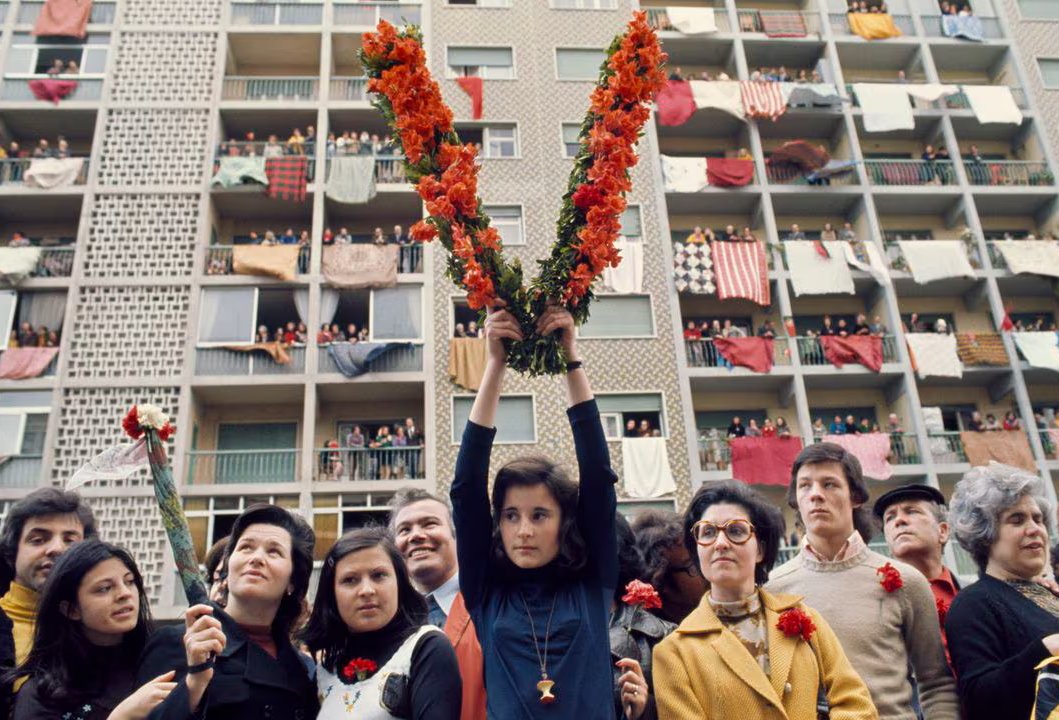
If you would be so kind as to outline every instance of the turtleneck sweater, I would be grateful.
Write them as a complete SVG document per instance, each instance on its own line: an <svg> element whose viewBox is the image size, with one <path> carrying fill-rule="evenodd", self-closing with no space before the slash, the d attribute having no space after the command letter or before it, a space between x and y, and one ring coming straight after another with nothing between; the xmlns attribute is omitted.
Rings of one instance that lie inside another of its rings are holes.
<svg viewBox="0 0 1059 720"><path fill-rule="evenodd" d="M32 645L35 628L39 595L37 591L13 581L7 593L0 598L0 608L12 622L13 626L12 634L14 639L16 664L21 665L28 655Z"/></svg>
<svg viewBox="0 0 1059 720"><path fill-rule="evenodd" d="M770 673L770 663L768 651L768 630L759 594L756 591L748 597L737 601L718 601L708 596L709 604L721 623L735 635L767 675Z"/></svg>

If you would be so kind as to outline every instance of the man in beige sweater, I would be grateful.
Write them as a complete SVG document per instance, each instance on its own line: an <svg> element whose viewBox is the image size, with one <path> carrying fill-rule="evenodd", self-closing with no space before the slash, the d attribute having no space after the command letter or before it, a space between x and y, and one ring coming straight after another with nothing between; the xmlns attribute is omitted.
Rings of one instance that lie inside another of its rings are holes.
<svg viewBox="0 0 1059 720"><path fill-rule="evenodd" d="M768 591L804 595L807 604L820 612L834 630L853 666L868 686L881 720L916 720L910 671L915 676L924 720L958 720L958 699L942 646L936 606L928 581L910 565L887 558L868 549L863 538L872 536L871 518L867 505L869 497L858 459L836 444L818 443L803 450L794 463L787 497L789 505L798 511L807 532L798 555L771 573Z"/></svg>

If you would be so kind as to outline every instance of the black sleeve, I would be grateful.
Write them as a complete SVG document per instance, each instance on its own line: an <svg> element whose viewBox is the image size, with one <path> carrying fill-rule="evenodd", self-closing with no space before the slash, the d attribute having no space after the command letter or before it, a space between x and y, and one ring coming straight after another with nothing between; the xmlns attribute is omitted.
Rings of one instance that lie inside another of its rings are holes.
<svg viewBox="0 0 1059 720"><path fill-rule="evenodd" d="M456 463L454 481L450 491L457 542L457 551L460 568L459 583L468 610L472 610L480 605L486 587L492 540L492 520L488 492L488 474L492 445L496 432L496 428L487 428L468 420L464 432Z"/></svg>
<svg viewBox="0 0 1059 720"><path fill-rule="evenodd" d="M985 597L959 593L947 614L945 625L947 641L958 682L960 700L964 707L1005 707L1012 697L1033 697L1036 678L1035 665L1051 655L1040 638L1034 639L1014 654L1011 653L1001 609Z"/></svg>
<svg viewBox="0 0 1059 720"><path fill-rule="evenodd" d="M22 687L14 699L14 711L12 715L12 720L61 720L66 713L59 710L53 710L41 703L37 694L37 683L31 678Z"/></svg>
<svg viewBox="0 0 1059 720"><path fill-rule="evenodd" d="M448 638L442 632L430 632L419 640L413 653L410 676L412 720L459 720L462 701L462 686L456 654Z"/></svg>
<svg viewBox="0 0 1059 720"><path fill-rule="evenodd" d="M158 631L151 636L141 656L136 679L136 688L171 670L177 671L174 679L176 686L166 699L154 708L147 718L150 720L186 720L190 718L202 717L207 704L205 695L197 713L192 713L187 686L184 681L186 674L186 658L183 642L183 626L169 626Z"/></svg>
<svg viewBox="0 0 1059 720"><path fill-rule="evenodd" d="M602 587L613 589L617 583L618 569L615 513L617 508L615 486L617 477L611 466L609 452L596 403L594 399L577 404L567 410L572 429L579 471L578 526L587 545L589 560L588 567ZM463 571L461 561L461 581Z"/></svg>

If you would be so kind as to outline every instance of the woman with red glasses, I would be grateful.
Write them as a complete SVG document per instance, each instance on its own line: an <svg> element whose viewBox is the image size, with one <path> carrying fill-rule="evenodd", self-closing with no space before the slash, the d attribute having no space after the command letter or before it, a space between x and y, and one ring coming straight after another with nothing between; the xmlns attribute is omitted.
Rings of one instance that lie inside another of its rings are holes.
<svg viewBox="0 0 1059 720"><path fill-rule="evenodd" d="M697 608L654 651L655 696L660 720L683 720L691 718L739 718L743 720L781 716L794 720L816 720L821 709L848 720L876 720L878 716L867 689L847 659L834 633L819 614L803 604L799 596L772 594L761 588L774 564L785 528L781 512L749 487L732 481L704 485L695 495L684 517L685 541L709 586Z"/></svg>

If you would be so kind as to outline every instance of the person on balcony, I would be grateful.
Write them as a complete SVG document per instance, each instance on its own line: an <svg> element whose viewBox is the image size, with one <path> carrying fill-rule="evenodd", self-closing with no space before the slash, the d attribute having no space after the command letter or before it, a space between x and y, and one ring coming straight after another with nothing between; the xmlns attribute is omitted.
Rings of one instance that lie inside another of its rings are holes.
<svg viewBox="0 0 1059 720"><path fill-rule="evenodd" d="M1005 413L1003 424L1003 429L1007 431L1014 431L1022 429L1021 421L1014 411L1009 411Z"/></svg>
<svg viewBox="0 0 1059 720"><path fill-rule="evenodd" d="M700 367L704 365L704 349L702 339L702 332L698 328L694 320L688 322L683 334L686 346L686 350L688 363L694 367Z"/></svg>
<svg viewBox="0 0 1059 720"><path fill-rule="evenodd" d="M767 319L758 329L757 336L768 339L774 339L776 335L774 324L771 319Z"/></svg>
<svg viewBox="0 0 1059 720"><path fill-rule="evenodd" d="M274 134L270 134L262 153L265 158L272 158L281 157L285 154L284 147L278 140L278 137Z"/></svg>
<svg viewBox="0 0 1059 720"><path fill-rule="evenodd" d="M867 321L867 316L863 313L858 313L855 322L853 329L853 334L867 336L872 334L871 328Z"/></svg>
<svg viewBox="0 0 1059 720"><path fill-rule="evenodd" d="M349 450L346 454L349 471L349 476L351 480L360 480L363 463L363 451L366 447L367 441L366 437L360 425L354 424L346 435L345 440L345 447Z"/></svg>
<svg viewBox="0 0 1059 720"><path fill-rule="evenodd" d="M874 336L883 337L887 334L888 330L881 320L881 316L877 315L873 317L873 321L869 327L870 334Z"/></svg>
<svg viewBox="0 0 1059 720"><path fill-rule="evenodd" d="M730 242L739 242L740 238L734 225L730 224L725 227L722 237L719 239Z"/></svg>
<svg viewBox="0 0 1059 720"><path fill-rule="evenodd" d="M713 236L712 229L709 233L709 236L706 234L701 226L695 226L690 234L685 238L685 244L694 245L703 245L713 239L712 234Z"/></svg>
<svg viewBox="0 0 1059 720"><path fill-rule="evenodd" d="M766 417L763 422L763 425L760 432L762 437L767 437L771 438L776 436L776 428L771 419Z"/></svg>
<svg viewBox="0 0 1059 720"><path fill-rule="evenodd" d="M842 229L838 233L838 239L847 242L855 242L857 239L855 230L854 230L851 222L845 222Z"/></svg>
<svg viewBox="0 0 1059 720"><path fill-rule="evenodd" d="M772 592L794 592L803 595L833 629L854 668L867 685L881 720L911 720L917 716L912 709L917 690L924 717L930 720L958 720L959 708L954 684L945 659L935 601L927 580L913 567L870 550L866 544L875 530L868 506L871 497L858 459L839 445L824 442L803 448L793 464L787 495L788 505L797 512L806 530L798 555L772 572L766 589Z"/></svg>
<svg viewBox="0 0 1059 720"><path fill-rule="evenodd" d="M922 181L927 184L941 184L941 176L937 161L941 159L937 151L933 145L927 143L921 156L922 165L921 174Z"/></svg>
<svg viewBox="0 0 1059 720"><path fill-rule="evenodd" d="M10 247L28 247L32 244L28 237L23 233L19 231L15 231L8 245Z"/></svg>
<svg viewBox="0 0 1059 720"><path fill-rule="evenodd" d="M825 314L822 319L822 326L819 334L824 337L837 335L833 326L833 322L831 316L827 314Z"/></svg>
<svg viewBox="0 0 1059 720"><path fill-rule="evenodd" d="M838 237L833 225L831 222L825 222L820 234L820 241L837 241Z"/></svg>
<svg viewBox="0 0 1059 720"><path fill-rule="evenodd" d="M749 226L744 227L741 235L739 239L743 242L756 243L757 239Z"/></svg>
<svg viewBox="0 0 1059 720"><path fill-rule="evenodd" d="M338 234L335 236L334 240L335 244L340 245L350 244L354 241L347 227L341 227Z"/></svg>
<svg viewBox="0 0 1059 720"><path fill-rule="evenodd" d="M852 435L859 434L861 431L860 426L858 425L854 415L850 414L845 417L845 434Z"/></svg>
<svg viewBox="0 0 1059 720"><path fill-rule="evenodd" d="M835 335L843 338L847 337L852 333L844 317L838 320L837 326L835 330Z"/></svg>
<svg viewBox="0 0 1059 720"><path fill-rule="evenodd" d="M378 430L374 439L369 445L372 450L372 477L376 479L387 480L392 477L392 467L390 463L392 456L389 450L393 445L393 438L388 425L381 425Z"/></svg>
<svg viewBox="0 0 1059 720"><path fill-rule="evenodd" d="M791 428L783 416L777 416L774 427L776 436L779 437L787 437L791 436Z"/></svg>
<svg viewBox="0 0 1059 720"><path fill-rule="evenodd" d="M279 245L294 245L298 244L298 238L294 233L293 228L287 227L279 239Z"/></svg>
<svg viewBox="0 0 1059 720"><path fill-rule="evenodd" d="M828 434L828 430L821 417L817 417L812 424L812 434L814 439L821 438Z"/></svg>
<svg viewBox="0 0 1059 720"><path fill-rule="evenodd" d="M981 411L975 410L967 424L968 425L967 429L976 432L983 432L987 429Z"/></svg>
<svg viewBox="0 0 1059 720"><path fill-rule="evenodd" d="M291 135L287 141L287 150L289 154L298 155L305 155L305 138L302 134L299 128L293 128Z"/></svg>
<svg viewBox="0 0 1059 720"><path fill-rule="evenodd" d="M47 75L54 76L65 74L66 70L66 66L64 62L61 58L55 58L52 63L51 67L46 72Z"/></svg>
<svg viewBox="0 0 1059 720"><path fill-rule="evenodd" d="M387 244L387 240L383 232L381 227L375 227L371 239L372 244L377 245L383 245Z"/></svg>
<svg viewBox="0 0 1059 720"><path fill-rule="evenodd" d="M858 425L857 433L862 434L869 434L874 432L878 432L878 426L866 417L862 417Z"/></svg>
<svg viewBox="0 0 1059 720"><path fill-rule="evenodd" d="M846 434L846 425L841 416L842 415L836 414L828 429L828 433L834 435L842 435Z"/></svg>
<svg viewBox="0 0 1059 720"><path fill-rule="evenodd" d="M746 427L742 423L740 416L734 416L730 424L727 429L727 438L731 439L734 438L743 437L747 435Z"/></svg>
<svg viewBox="0 0 1059 720"><path fill-rule="evenodd" d="M799 225L797 223L790 225L790 231L788 234L786 239L790 241L803 241L807 239L806 234L801 229Z"/></svg>
<svg viewBox="0 0 1059 720"><path fill-rule="evenodd" d="M748 427L746 428L745 435L747 437L762 437L762 432L757 423L756 419L751 418L748 422Z"/></svg>
<svg viewBox="0 0 1059 720"><path fill-rule="evenodd" d="M986 415L984 429L987 431L998 431L1002 430L1002 427L993 413L989 413Z"/></svg>

